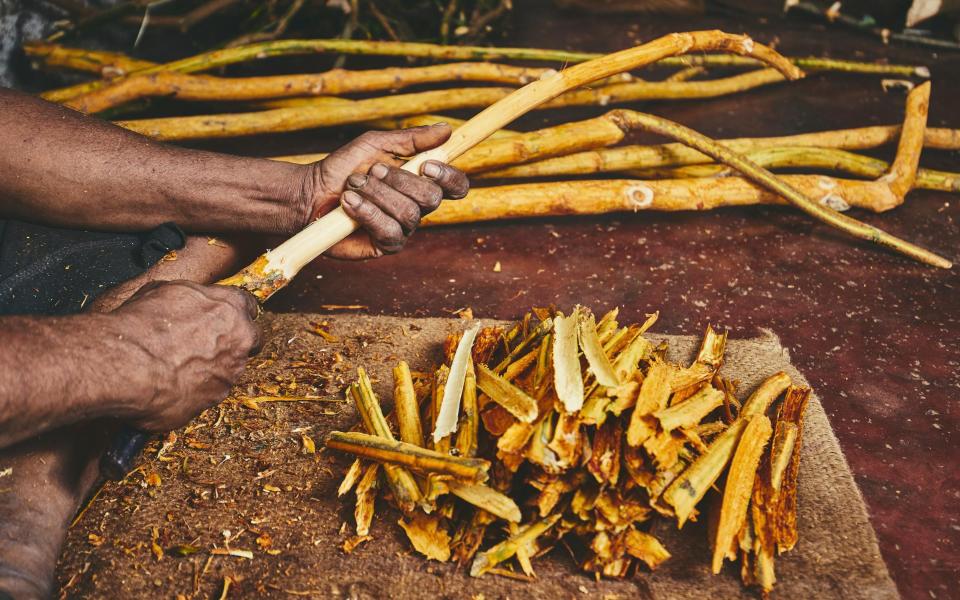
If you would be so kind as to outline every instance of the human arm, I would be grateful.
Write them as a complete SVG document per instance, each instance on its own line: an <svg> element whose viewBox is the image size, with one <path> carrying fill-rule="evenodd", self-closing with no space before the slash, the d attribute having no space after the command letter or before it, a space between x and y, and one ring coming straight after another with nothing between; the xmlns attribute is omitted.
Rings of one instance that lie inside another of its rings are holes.
<svg viewBox="0 0 960 600"><path fill-rule="evenodd" d="M67 424L103 417L123 418L149 431L166 431L182 425L202 410L224 398L260 339L252 320L256 313L256 303L251 295L233 288L176 282L147 285L116 310L102 314L90 313L64 317L0 317L0 448Z"/></svg>
<svg viewBox="0 0 960 600"><path fill-rule="evenodd" d="M382 185L376 197L365 196L373 205L361 201L350 214L359 220L373 242L365 245L354 241L334 250L336 256L354 258L397 250L413 228L398 222L396 214L410 221L416 208L416 220L434 208L440 196L463 197L469 184L461 171L431 160L438 173L435 178L398 175L394 169L400 162L395 156L406 156L440 145L451 133L448 126L419 128L390 132L368 132L316 164L301 165L194 150L160 143L105 122L19 92L0 88L0 216L59 226L124 231L145 230L171 220L190 232L292 235L314 218L336 207L351 173L362 175L379 162L392 170L386 187L401 194L384 196Z"/></svg>

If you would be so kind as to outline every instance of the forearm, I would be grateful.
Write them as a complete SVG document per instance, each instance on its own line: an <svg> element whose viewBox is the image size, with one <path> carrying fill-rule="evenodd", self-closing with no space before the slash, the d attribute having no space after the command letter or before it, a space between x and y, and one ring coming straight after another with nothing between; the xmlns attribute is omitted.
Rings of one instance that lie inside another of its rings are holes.
<svg viewBox="0 0 960 600"><path fill-rule="evenodd" d="M66 317L0 317L0 448L55 428L93 418L108 416L133 417L138 403L149 401L151 372L149 355L133 340L123 319L114 315L79 315Z"/></svg>
<svg viewBox="0 0 960 600"><path fill-rule="evenodd" d="M309 167L259 159L245 158L164 145L112 125L18 92L0 88L0 215L53 225L108 230L144 230L170 220L191 231L216 232L291 233L303 225L310 208L303 189Z"/></svg>

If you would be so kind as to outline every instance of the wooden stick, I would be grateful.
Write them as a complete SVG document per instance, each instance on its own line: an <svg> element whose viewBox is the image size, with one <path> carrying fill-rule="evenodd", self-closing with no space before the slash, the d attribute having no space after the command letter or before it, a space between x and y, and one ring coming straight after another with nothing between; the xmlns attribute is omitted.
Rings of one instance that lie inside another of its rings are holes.
<svg viewBox="0 0 960 600"><path fill-rule="evenodd" d="M578 65L527 85L480 113L454 132L446 143L437 148L418 155L404 165L405 170L418 174L423 163L428 160L450 162L512 121L537 106L570 90L600 79L649 64L667 56L696 51L721 50L761 59L779 69L789 78L799 78L803 73L772 50L746 37L716 31L669 34L646 44ZM299 272L302 267L357 229L358 225L339 206L279 246L263 255L247 268L222 283L243 287L262 300L266 300Z"/></svg>
<svg viewBox="0 0 960 600"><path fill-rule="evenodd" d="M889 171L890 164L882 160L834 148L785 147L762 148L744 153L749 159L768 169L791 168L821 169L872 178L879 178ZM713 177L724 177L734 173L729 167L713 163L654 169L630 170L629 175L644 179L683 179ZM929 169L918 168L914 188L950 192L960 192L960 174Z"/></svg>
<svg viewBox="0 0 960 600"><path fill-rule="evenodd" d="M500 179L509 178L551 177L565 175L583 175L610 172L628 172L637 170L711 163L710 158L694 149L677 143L650 146L634 145L600 149L572 154L486 172L481 176ZM789 136L717 140L734 151L747 152L760 149L786 146L848 149L849 150L876 148L898 139L901 129L901 125L887 125L800 134ZM960 150L960 129L929 128L924 131L924 147L949 150Z"/></svg>
<svg viewBox="0 0 960 600"><path fill-rule="evenodd" d="M31 42L24 45L27 54L33 58L38 59L47 67L60 68L84 72L94 73L105 78L115 77L130 73L154 66L156 63L132 58L120 53L95 50L78 49L42 42Z"/></svg>
<svg viewBox="0 0 960 600"><path fill-rule="evenodd" d="M587 87L570 91L536 108L557 108L590 105L606 106L626 102L650 100L671 100L712 98L750 90L762 86L783 82L785 77L775 69L759 69L728 77L698 81L647 81L639 80L623 83L609 83L614 77L604 78ZM325 97L315 98L295 98L272 100L256 103L257 107L265 109L324 106L330 106L332 99ZM479 88L447 89L451 95L458 96L474 92ZM505 94L513 90L503 89Z"/></svg>
<svg viewBox="0 0 960 600"><path fill-rule="evenodd" d="M601 54L525 48L502 48L467 46L446 46L430 44L337 39L333 40L289 40L273 41L235 48L213 51L161 65L153 63L144 67L152 72L168 71L184 73L198 72L249 60L286 55L324 53L414 57L444 60L490 61L509 60L526 60L555 62L563 64L578 63L599 58ZM929 77L929 71L925 66L890 65L809 57L789 58L800 69L895 75L910 77ZM69 63L81 63L91 51L64 47L44 42L28 42L22 47L28 56L55 66L68 66L63 61L69 56ZM659 63L664 66L755 67L759 61L750 58L723 54L666 57ZM62 101L102 87L104 82L90 82L47 92L42 96L51 101Z"/></svg>
<svg viewBox="0 0 960 600"><path fill-rule="evenodd" d="M596 215L616 212L661 211L669 212L710 210L726 207L788 204L783 198L741 177L644 180L632 179L581 180L508 185L472 189L466 198L457 202L443 203L439 209L424 218L422 225L426 227L520 218L551 217L571 215ZM782 175L781 179L809 197L823 199L829 197L836 208L854 207L879 212L890 210L902 202L891 193L888 185L874 181L862 181L815 175Z"/></svg>
<svg viewBox="0 0 960 600"><path fill-rule="evenodd" d="M378 462L399 465L419 472L431 474L437 473L452 476L470 483L482 483L488 480L489 461L473 458L461 458L438 452L403 442L387 440L381 437L362 433L333 431L326 437L326 446Z"/></svg>
<svg viewBox="0 0 960 600"><path fill-rule="evenodd" d="M361 124L363 126L373 129L392 130L446 123L453 128L457 128L467 121L464 120L440 115L418 115L410 117L375 119ZM269 159L298 164L307 164L321 160L326 157L329 153L310 153L272 157ZM493 133L488 139L501 139L517 135L515 131L504 129Z"/></svg>
<svg viewBox="0 0 960 600"><path fill-rule="evenodd" d="M229 137L292 131L362 122L374 119L397 117L428 112L489 106L506 98L516 90L509 88L484 87L438 90L359 100L320 98L299 98L266 102L260 105L272 109L254 112L117 121L116 124L155 139L178 140ZM556 108L572 106L605 105L653 99L689 99L721 96L783 81L783 76L774 69L765 69L718 80L687 82L636 82L608 85L590 89L577 89L533 108Z"/></svg>
<svg viewBox="0 0 960 600"><path fill-rule="evenodd" d="M358 371L359 382L348 387L348 394L353 397L354 401L365 427L370 435L377 436L387 441L396 441L384 416L379 402L374 393L368 376L362 366ZM422 496L418 485L410 472L396 465L386 464L384 469L387 480L398 504L404 512L411 512L422 500Z"/></svg>
<svg viewBox="0 0 960 600"><path fill-rule="evenodd" d="M434 66L390 68L353 71L335 69L323 73L235 78L195 75L166 71L123 78L116 83L65 101L64 105L85 113L97 113L142 98L161 96L192 101L244 101L303 96L336 95L351 93L401 89L412 85L453 81L490 82L514 85L524 85L542 76L548 69L522 67L490 63L447 63ZM623 81L633 79L628 76Z"/></svg>
<svg viewBox="0 0 960 600"><path fill-rule="evenodd" d="M394 391L395 412L401 439L401 441L423 447L424 439L418 404L410 370L408 364L404 361L400 361L393 371L395 384Z"/></svg>
<svg viewBox="0 0 960 600"><path fill-rule="evenodd" d="M772 426L768 417L762 414L750 418L745 426L730 464L725 484L712 559L712 573L719 574L725 558L736 559L736 552L731 549L735 538L746 520L757 471L763 451L772 434Z"/></svg>
<svg viewBox="0 0 960 600"><path fill-rule="evenodd" d="M690 66L682 69L667 77L666 81L672 81L676 82L681 81L686 81L703 74L706 73L706 69L701 66Z"/></svg>

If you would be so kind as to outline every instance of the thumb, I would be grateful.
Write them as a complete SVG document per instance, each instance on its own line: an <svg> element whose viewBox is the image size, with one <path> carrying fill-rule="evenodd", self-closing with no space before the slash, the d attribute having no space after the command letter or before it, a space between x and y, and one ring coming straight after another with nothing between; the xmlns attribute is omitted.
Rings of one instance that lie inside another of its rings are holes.
<svg viewBox="0 0 960 600"><path fill-rule="evenodd" d="M449 139L453 129L446 123L439 123L434 125L417 127L393 131L385 132L381 139L381 149L398 156L410 157L439 146Z"/></svg>

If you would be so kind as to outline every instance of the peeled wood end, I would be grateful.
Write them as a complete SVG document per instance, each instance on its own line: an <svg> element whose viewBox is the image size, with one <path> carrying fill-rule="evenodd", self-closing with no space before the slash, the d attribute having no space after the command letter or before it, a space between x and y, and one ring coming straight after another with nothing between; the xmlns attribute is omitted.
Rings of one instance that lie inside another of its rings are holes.
<svg viewBox="0 0 960 600"><path fill-rule="evenodd" d="M260 255L255 261L233 276L220 280L218 284L242 288L253 294L262 304L275 293L286 286L289 280L281 270L269 268L267 255Z"/></svg>

